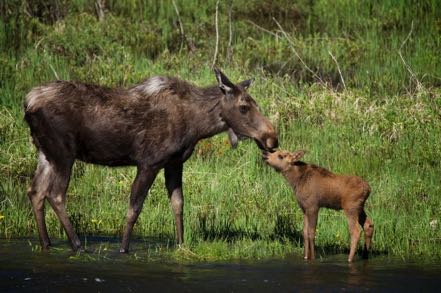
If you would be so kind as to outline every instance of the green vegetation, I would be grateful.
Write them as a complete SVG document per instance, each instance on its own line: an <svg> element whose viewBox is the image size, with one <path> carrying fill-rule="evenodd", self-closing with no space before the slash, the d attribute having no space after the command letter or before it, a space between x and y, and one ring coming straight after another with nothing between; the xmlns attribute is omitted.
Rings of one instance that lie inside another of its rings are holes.
<svg viewBox="0 0 441 293"><path fill-rule="evenodd" d="M229 46L229 1L219 3L219 53L217 63L233 80L255 77L250 91L278 129L282 149L307 149L305 159L340 173L358 174L370 181L373 191L365 208L375 223L374 253L396 255L407 258L419 256L441 258L441 21L441 4L436 0L338 1L278 1L237 0L232 5L232 42ZM114 86L128 86L154 74L175 75L202 86L215 83L211 67L216 44L215 27L216 1L175 1L179 14L178 18L172 1L132 0L124 1L106 1L105 18L100 22L96 16L94 1L74 0L27 1L14 0L0 6L0 237L38 236L35 223L26 193L36 165L36 153L23 119L22 102L27 92L34 86L53 79L72 79ZM302 252L302 215L290 189L281 176L263 164L257 147L251 142L242 142L236 150L231 150L224 134L200 142L184 170L185 216L185 249L175 250L164 244L163 250L177 258L204 260L271 257ZM134 168L105 168L76 162L68 194L68 210L79 235L108 235L119 238L123 229ZM135 228L135 234L141 238L161 238L160 243L174 243L174 221L161 173L152 188ZM316 245L319 254L347 251L349 244L346 219L341 212L321 210ZM55 214L47 207L48 233L54 238L64 238ZM179 19L185 32L182 36Z"/></svg>

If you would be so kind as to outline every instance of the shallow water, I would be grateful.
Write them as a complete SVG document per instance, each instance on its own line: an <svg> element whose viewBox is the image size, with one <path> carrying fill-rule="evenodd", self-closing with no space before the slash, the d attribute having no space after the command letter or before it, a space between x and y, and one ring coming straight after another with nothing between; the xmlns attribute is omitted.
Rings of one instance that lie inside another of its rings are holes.
<svg viewBox="0 0 441 293"><path fill-rule="evenodd" d="M120 291L126 292L172 290L196 291L271 291L275 289L282 291L371 291L438 291L441 285L441 265L436 263L427 263L406 262L385 257L374 257L368 260L358 260L350 265L346 263L346 255L332 255L312 263L304 262L300 256L290 256L283 259L259 261L252 261L221 263L199 263L183 264L149 255L147 246L151 251L155 244L143 242L133 242L130 255L122 255L118 253L118 239L95 239L88 241L88 252L78 256L71 254L63 242L55 243L56 248L47 253L37 252L35 240L0 240L0 292L19 291L37 291L76 292L82 290L97 292Z"/></svg>

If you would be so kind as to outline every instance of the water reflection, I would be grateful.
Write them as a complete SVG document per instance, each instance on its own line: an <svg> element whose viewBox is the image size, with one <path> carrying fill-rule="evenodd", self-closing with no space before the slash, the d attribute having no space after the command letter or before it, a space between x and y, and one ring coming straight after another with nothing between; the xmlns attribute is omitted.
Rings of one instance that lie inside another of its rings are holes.
<svg viewBox="0 0 441 293"><path fill-rule="evenodd" d="M5 241L0 239L0 291L78 291L82 290L95 291L161 291L165 290L196 291L270 291L276 289L286 291L339 291L343 290L358 291L376 290L389 291L434 291L439 289L441 284L440 276L441 266L435 263L423 263L405 262L385 257L374 257L368 260L358 260L351 264L346 263L347 255L332 255L314 262L305 262L301 256L291 256L281 260L249 261L226 263L199 263L183 264L156 258L146 252L145 247L150 245L154 248L155 243L134 243L134 252L128 255L118 254L118 242L97 241L88 244L90 253L78 256L68 253L68 249L55 249L48 253L33 252L31 247L26 240Z"/></svg>

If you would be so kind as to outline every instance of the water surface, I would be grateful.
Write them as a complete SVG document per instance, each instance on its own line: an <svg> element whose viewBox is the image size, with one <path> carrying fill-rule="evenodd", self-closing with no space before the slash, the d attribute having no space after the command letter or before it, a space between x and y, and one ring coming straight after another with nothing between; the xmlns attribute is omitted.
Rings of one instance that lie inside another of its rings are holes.
<svg viewBox="0 0 441 293"><path fill-rule="evenodd" d="M85 290L95 292L123 291L128 292L176 290L189 291L270 291L274 290L287 291L438 291L441 285L441 265L434 263L407 262L382 256L373 257L367 261L358 259L351 265L347 264L345 255L331 255L312 263L304 262L300 256L289 256L283 259L252 261L239 261L224 263L180 263L167 259L156 257L148 251L154 250L154 244L143 242L133 242L130 255L122 255L117 252L119 243L117 239L95 239L88 242L88 253L77 256L69 252L64 242L56 242L56 248L47 253L37 251L36 240L0 240L0 292L23 291L77 292Z"/></svg>

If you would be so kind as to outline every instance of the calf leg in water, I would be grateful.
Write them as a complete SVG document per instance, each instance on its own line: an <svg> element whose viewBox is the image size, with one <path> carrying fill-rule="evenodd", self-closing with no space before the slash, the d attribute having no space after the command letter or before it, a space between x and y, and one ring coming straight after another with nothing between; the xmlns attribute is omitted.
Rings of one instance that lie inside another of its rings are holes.
<svg viewBox="0 0 441 293"><path fill-rule="evenodd" d="M361 229L358 224L358 219L359 213L356 211L345 211L347 215L348 219L349 229L351 241L350 246L350 252L348 258L348 262L352 262L357 248L360 236L360 233Z"/></svg>
<svg viewBox="0 0 441 293"><path fill-rule="evenodd" d="M171 203L172 209L175 216L177 243L180 246L183 242L184 233L183 222L183 206L184 204L182 186L182 181L183 163L178 163L176 164L172 164L165 167L165 181Z"/></svg>
<svg viewBox="0 0 441 293"><path fill-rule="evenodd" d="M137 173L136 177L132 186L129 207L127 214L126 224L120 249L120 253L128 253L129 247L130 237L135 223L141 211L147 194L149 189L154 181L159 170L153 170L151 169L138 167Z"/></svg>
<svg viewBox="0 0 441 293"><path fill-rule="evenodd" d="M318 214L319 210L317 209L313 209L311 210L307 210L306 215L308 219L308 229L307 233L308 233L309 250L309 254L308 259L313 260L315 259L315 239L316 229L318 218Z"/></svg>
<svg viewBox="0 0 441 293"><path fill-rule="evenodd" d="M359 223L363 228L365 236L365 242L363 250L363 258L368 258L368 253L370 249L371 244L371 240L374 232L374 225L372 221L366 214L363 208L360 212L358 222L359 220Z"/></svg>

